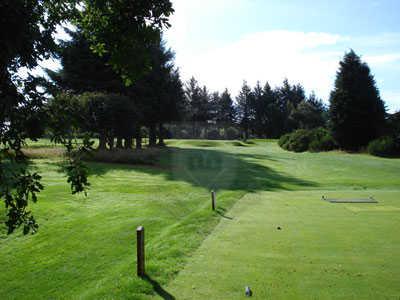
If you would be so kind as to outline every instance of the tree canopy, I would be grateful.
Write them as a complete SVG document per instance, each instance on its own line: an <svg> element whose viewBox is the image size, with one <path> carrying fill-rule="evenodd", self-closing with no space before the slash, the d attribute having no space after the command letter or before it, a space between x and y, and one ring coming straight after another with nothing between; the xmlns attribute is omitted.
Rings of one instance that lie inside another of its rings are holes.
<svg viewBox="0 0 400 300"><path fill-rule="evenodd" d="M0 2L0 24L3 29L0 34L0 180L0 196L5 202L8 218L6 222L9 234L23 224L24 233L37 230L37 225L32 215L27 209L29 201L37 201L36 193L43 188L40 182L40 174L30 173L24 165L25 158L21 149L25 139L38 137L32 129L32 123L41 124L37 120L40 116L45 99L43 94L37 88L37 79L29 73L24 77L17 73L22 66L28 69L35 68L40 60L48 58L56 51L57 45L53 37L57 26L70 22L77 25L85 35L89 42L91 50L99 55L108 55L108 62L121 76L127 85L149 70L149 54L144 51L148 44L157 40L163 28L168 27L168 18L173 12L172 3L168 0L115 1L93 0L62 0L58 1L44 0L5 0ZM59 136L56 140L64 142L70 155L68 173L68 178L73 192L78 192L84 189L88 184L83 165L79 161L79 155L72 155L73 146L71 137ZM85 143L83 150L91 145Z"/></svg>
<svg viewBox="0 0 400 300"><path fill-rule="evenodd" d="M336 75L335 86L330 98L330 117L332 133L341 148L348 150L356 150L366 145L372 140L378 137L383 132L385 121L385 109L384 104L380 97L378 88L367 64L352 50L344 55L344 57L340 64L339 70Z"/></svg>

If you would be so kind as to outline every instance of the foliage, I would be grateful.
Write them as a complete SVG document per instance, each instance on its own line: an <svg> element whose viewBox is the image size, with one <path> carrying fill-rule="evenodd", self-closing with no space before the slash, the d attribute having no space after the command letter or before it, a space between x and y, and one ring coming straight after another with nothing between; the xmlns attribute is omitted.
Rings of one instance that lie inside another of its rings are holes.
<svg viewBox="0 0 400 300"><path fill-rule="evenodd" d="M219 139L221 138L220 133L218 129L212 128L214 129L212 129L207 132L207 139L214 140Z"/></svg>
<svg viewBox="0 0 400 300"><path fill-rule="evenodd" d="M312 135L311 131L303 129L299 129L297 130L296 130L290 134L289 138L285 137L285 135L283 136L284 138L285 139L278 144L282 144L282 148L283 148L289 151L300 152L308 151L309 145L312 139Z"/></svg>
<svg viewBox="0 0 400 300"><path fill-rule="evenodd" d="M18 165L12 164L8 166L2 165L0 171L0 178L2 183L0 186L0 197L4 199L7 212L7 219L5 223L9 234L19 227L23 225L23 233L26 234L30 232L34 233L38 230L38 225L31 213L27 209L29 200L36 204L37 200L37 194L43 189L43 185L40 183L41 177L38 173L31 173L25 168L27 167L23 162ZM5 170L8 168L13 168L10 170Z"/></svg>
<svg viewBox="0 0 400 300"><path fill-rule="evenodd" d="M61 43L57 49L57 56L60 60L62 68L56 71L46 69L47 74L51 80L47 85L47 90L54 95L62 91L77 94L88 92L121 93L125 87L119 75L116 73L108 62L108 56L104 55L101 57L91 51L89 43L82 32L79 28L77 31L66 30L72 39Z"/></svg>
<svg viewBox="0 0 400 300"><path fill-rule="evenodd" d="M400 111L389 115L387 119L387 126L388 128L387 133L391 135L396 137L400 137Z"/></svg>
<svg viewBox="0 0 400 300"><path fill-rule="evenodd" d="M72 195L83 191L86 195L87 188L91 185L88 181L88 168L83 162L83 158L86 156L91 155L92 147L94 142L90 140L89 136L85 136L80 144L77 140L72 140L70 139L65 143L66 145L68 161L65 167L67 176L67 181L71 186Z"/></svg>
<svg viewBox="0 0 400 300"><path fill-rule="evenodd" d="M41 121L45 96L37 87L43 84L43 80L32 75L29 71L38 65L38 61L49 58L58 49L53 36L58 25L72 22L78 26L89 40L91 49L101 55L107 55L108 63L121 74L127 84L148 69L147 59L148 53L143 52L149 42L159 38L161 30L168 25L168 17L173 11L171 2L167 0L141 1L108 1L98 0L92 1L62 0L58 1L46 0L3 0L0 4L0 24L2 29L0 36L0 153L10 153L10 156L0 155L1 197L5 201L8 212L7 226L10 233L24 223L24 233L37 230L34 219L26 209L30 201L36 199L32 196L40 190L38 183L41 177L36 173L28 174L24 168L12 168L12 174L8 173L10 169L4 167L4 164L16 165L26 160L21 149L26 139L36 139L40 134L40 130L33 130ZM84 178L87 174L75 157L70 165L69 174L74 193L81 191L87 184ZM71 132L66 136L56 136L56 138L70 146ZM60 124L56 132L65 132L64 124ZM26 76L21 76L20 67L28 70ZM75 181L74 176L79 176Z"/></svg>
<svg viewBox="0 0 400 300"><path fill-rule="evenodd" d="M240 137L240 133L236 128L232 127L228 127L227 129L226 127L225 133L225 137L230 140L232 139L236 139Z"/></svg>
<svg viewBox="0 0 400 300"><path fill-rule="evenodd" d="M329 151L335 149L337 146L333 138L328 130L324 128L316 128L312 130L299 129L289 134L282 135L278 142L279 146L284 149L290 151L299 152L310 151L314 152L325 151Z"/></svg>
<svg viewBox="0 0 400 300"><path fill-rule="evenodd" d="M250 125L254 117L254 111L253 107L254 99L254 95L251 90L246 81L244 81L240 92L236 99L237 103L237 112L238 122L241 127L243 131L244 136L244 140L248 140L249 136Z"/></svg>
<svg viewBox="0 0 400 300"><path fill-rule="evenodd" d="M45 107L47 116L46 120L50 135L52 140L59 143L64 142L63 137L67 137L72 138L77 135L80 130L84 130L87 126L87 116L81 101L76 95L68 93L60 93L49 100Z"/></svg>
<svg viewBox="0 0 400 300"><path fill-rule="evenodd" d="M368 144L368 153L375 156L390 157L396 156L400 155L400 145L399 140L397 140L393 137L389 136L385 136L379 138L372 141Z"/></svg>
<svg viewBox="0 0 400 300"><path fill-rule="evenodd" d="M314 152L329 151L333 150L337 148L337 145L331 134L327 129L323 128L317 128L312 131L312 140L309 145L309 151Z"/></svg>
<svg viewBox="0 0 400 300"><path fill-rule="evenodd" d="M291 137L291 135L292 134L288 133L283 135L279 138L278 143L278 144L281 148L286 149L287 149L287 144L289 141Z"/></svg>
<svg viewBox="0 0 400 300"><path fill-rule="evenodd" d="M291 112L289 116L289 120L293 123L296 128L311 129L323 126L327 123L324 117L326 110L324 105L321 100L316 97L313 92L307 99L303 99Z"/></svg>
<svg viewBox="0 0 400 300"><path fill-rule="evenodd" d="M350 52L346 53L340 64L339 70L336 77L334 90L332 91L330 99L330 121L332 133L340 148L348 150L357 150L366 145L381 134L384 128L385 114L385 109L383 101L381 99L374 79L367 64L360 59L352 49Z"/></svg>
<svg viewBox="0 0 400 300"><path fill-rule="evenodd" d="M32 69L37 66L38 60L49 57L56 47L52 34L58 24L74 14L75 3L63 0L59 1L19 0L13 1L5 0L0 2L0 23L2 29L0 35L0 169L0 198L4 200L7 211L7 218L5 222L8 228L8 232L11 233L20 226L23 226L23 233L34 232L39 228L32 215L27 209L30 202L36 202L37 194L43 187L40 183L40 175L35 172L31 173L27 170L26 159L21 149L27 139L37 139L39 131L32 130L33 126L41 124L40 118L42 114L43 94L35 88L39 81L29 73L23 77L18 72L20 68Z"/></svg>
<svg viewBox="0 0 400 300"><path fill-rule="evenodd" d="M193 125L192 129L192 133L195 137L200 135L200 130L196 127L196 123L202 122L203 123L210 119L211 114L210 107L210 101L211 103L210 95L206 87L201 88L198 83L193 76L187 83L184 90L185 94L186 108L185 114L186 116L186 120L190 121Z"/></svg>
<svg viewBox="0 0 400 300"><path fill-rule="evenodd" d="M324 104L312 92L307 98L304 89L300 84L291 85L286 78L281 87L272 89L268 82L262 87L259 81L253 89L244 81L242 89L236 99L236 103L233 103L230 93L226 88L222 94L218 92L210 92L206 87L202 87L193 76L185 85L185 107L182 111L182 121L191 122L191 128L185 128L191 138L200 138L205 137L204 133L208 130L209 124L224 130L228 127L236 127L241 128L244 138L249 136L277 138L286 133L300 128L309 129L327 125L327 110ZM175 133L176 138L181 135Z"/></svg>
<svg viewBox="0 0 400 300"><path fill-rule="evenodd" d="M226 88L223 93L220 95L217 94L215 106L215 119L217 122L221 122L225 124L231 124L235 121L236 115L236 110L233 101L229 92Z"/></svg>
<svg viewBox="0 0 400 300"><path fill-rule="evenodd" d="M167 49L160 39L147 46L150 62L151 70L141 77L130 87L125 87L109 65L105 56L100 57L92 53L89 48L89 44L81 32L71 32L73 40L63 43L59 54L64 68L56 72L48 71L48 74L56 84L55 99L59 90L72 92L77 95L79 94L80 104L84 118L81 123L81 130L86 130L99 137L99 149L106 149L107 143L110 149L114 149L114 138L117 138L116 148L132 148L133 137L140 138L140 133L135 130L143 125L149 126L150 146L156 146L156 134L158 134L160 146L164 144L163 139L163 123L178 120L183 106L183 92L178 69L173 64L174 55L171 49ZM139 149L141 145L137 143Z"/></svg>
<svg viewBox="0 0 400 300"><path fill-rule="evenodd" d="M80 18L77 19L77 23L91 44L91 49L100 56L108 55L110 64L122 77L126 84L130 85L143 74L147 73L152 65L147 46L159 41L160 31L169 27L168 18L173 12L172 4L170 0L137 0L133 1L129 0L112 1L96 0L84 0L84 9L81 14Z"/></svg>
<svg viewBox="0 0 400 300"><path fill-rule="evenodd" d="M184 94L182 84L180 77L179 71L174 64L174 54L171 49L167 48L163 42L161 40L151 45L149 50L151 54L151 71L135 82L128 94L135 102L135 104L140 114L139 122L149 127L149 140L150 146L156 146L156 126L159 125L159 130L160 144L163 144L162 127L163 123L175 121L179 120L184 103Z"/></svg>

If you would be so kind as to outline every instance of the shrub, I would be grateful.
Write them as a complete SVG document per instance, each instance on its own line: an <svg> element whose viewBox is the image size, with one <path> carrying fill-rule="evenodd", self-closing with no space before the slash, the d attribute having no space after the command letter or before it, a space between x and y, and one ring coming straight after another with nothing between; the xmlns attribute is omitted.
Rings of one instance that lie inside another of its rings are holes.
<svg viewBox="0 0 400 300"><path fill-rule="evenodd" d="M321 151L328 151L332 150L336 148L336 144L334 140L329 131L323 128L318 128L311 130L299 129L289 134L286 134L281 137L278 142L279 146L288 151L301 152L307 151L307 150L316 152Z"/></svg>
<svg viewBox="0 0 400 300"><path fill-rule="evenodd" d="M189 139L191 137L189 132L187 130L183 129L179 132L179 136L176 138Z"/></svg>
<svg viewBox="0 0 400 300"><path fill-rule="evenodd" d="M320 139L314 139L309 145L309 151L314 152L329 151L333 150L337 148L336 144L332 136L328 135L329 136L325 136Z"/></svg>
<svg viewBox="0 0 400 300"><path fill-rule="evenodd" d="M238 130L236 128L232 127L228 127L225 131L225 137L228 139L236 139L238 138L240 134Z"/></svg>
<svg viewBox="0 0 400 300"><path fill-rule="evenodd" d="M220 135L218 130L216 129L211 129L211 130L207 132L207 139L214 140L216 140L220 138Z"/></svg>
<svg viewBox="0 0 400 300"><path fill-rule="evenodd" d="M282 148L288 150L287 147L287 143L289 142L291 135L292 134L285 134L281 136L278 142L278 145Z"/></svg>
<svg viewBox="0 0 400 300"><path fill-rule="evenodd" d="M172 139L173 137L173 132L169 129L164 127L163 130L163 134L165 139Z"/></svg>
<svg viewBox="0 0 400 300"><path fill-rule="evenodd" d="M368 148L368 153L375 156L388 157L394 156L400 154L400 148L396 141L393 137L387 136L385 136L374 140L369 143Z"/></svg>
<svg viewBox="0 0 400 300"><path fill-rule="evenodd" d="M312 141L310 142L308 150L314 152L326 151L330 151L336 148L337 148L336 142L335 141L330 133L327 129L323 128L317 128L312 131Z"/></svg>
<svg viewBox="0 0 400 300"><path fill-rule="evenodd" d="M292 133L287 143L287 149L290 151L298 152L302 152L307 151L312 138L312 132L308 130L300 129L298 129Z"/></svg>

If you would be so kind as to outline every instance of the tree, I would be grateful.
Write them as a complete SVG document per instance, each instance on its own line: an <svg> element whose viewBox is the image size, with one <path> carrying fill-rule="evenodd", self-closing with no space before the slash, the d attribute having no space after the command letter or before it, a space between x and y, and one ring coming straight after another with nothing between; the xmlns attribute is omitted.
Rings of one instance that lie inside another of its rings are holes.
<svg viewBox="0 0 400 300"><path fill-rule="evenodd" d="M99 149L106 149L107 142L111 150L114 146L114 138L117 138L116 148L123 148L123 140L125 140L125 148L131 148L132 144L132 139L135 134L134 129L137 122L137 113L132 99L122 95L127 93L127 88L123 83L120 76L116 74L108 63L106 56L100 57L92 52L87 40L80 30L68 32L72 36L72 40L62 43L57 52L57 56L61 59L62 69L56 71L46 70L52 82L47 84L47 90L53 94L56 98L52 103L53 106L57 104L57 95L60 91L80 95L81 103L86 109L86 120L82 120L81 131L88 131L93 135L98 133L99 139Z"/></svg>
<svg viewBox="0 0 400 300"><path fill-rule="evenodd" d="M209 117L209 108L210 96L208 91L206 87L200 88L198 82L193 76L187 83L185 89L185 94L187 106L188 106L187 117L192 123L192 136L196 137L200 136L197 125L199 123L204 123Z"/></svg>
<svg viewBox="0 0 400 300"><path fill-rule="evenodd" d="M108 63L108 54L101 57L91 51L89 42L88 42L80 29L76 31L68 30L69 35L73 38L69 41L63 41L58 47L56 56L60 59L62 69L55 71L46 69L46 72L56 87L47 85L49 92L56 93L60 91L68 91L77 94L88 92L121 93L125 88L121 78Z"/></svg>
<svg viewBox="0 0 400 300"><path fill-rule="evenodd" d="M311 94L307 99L303 100L298 104L296 108L292 110L291 114L289 116L293 124L296 124L296 129L311 129L319 127L322 127L326 125L326 121L325 117L326 109L324 105L321 100L316 97L315 93L311 93Z"/></svg>
<svg viewBox="0 0 400 300"><path fill-rule="evenodd" d="M143 74L150 70L151 62L151 58L148 51L148 46L156 43L159 39L160 33L164 28L169 27L168 18L174 11L170 0L121 0L117 1L105 0L83 0L84 11L77 20L78 27L80 27L91 45L91 49L100 56L107 54L109 57L109 63L121 76L127 85L130 85Z"/></svg>
<svg viewBox="0 0 400 300"><path fill-rule="evenodd" d="M282 131L282 127L280 127L280 124L283 124L283 116L281 112L281 108L279 104L279 100L278 93L272 89L267 81L263 88L263 101L264 109L263 111L265 115L265 133L267 137L276 138L280 136Z"/></svg>
<svg viewBox="0 0 400 300"><path fill-rule="evenodd" d="M181 120L184 109L184 103L185 105L184 96L183 85L180 76L178 68L172 68L168 74L165 95L164 101L163 101L161 106L162 112L159 118L159 146L164 146L164 137L165 131L163 127L163 124L168 122Z"/></svg>
<svg viewBox="0 0 400 300"><path fill-rule="evenodd" d="M2 30L0 32L0 197L5 203L7 215L6 224L8 228L8 233L12 233L16 228L23 226L23 233L35 232L38 227L32 215L27 209L29 203L37 201L37 193L44 188L40 183L40 175L27 170L25 157L21 149L26 139L38 137L30 130L32 120L36 119L42 110L43 96L36 88L37 81L30 73L25 78L19 75L18 70L23 67L30 69L36 67L39 59L48 58L57 46L51 36L57 25L66 18L73 8L69 1L60 1L54 4L50 1L28 0L5 0L0 2L0 22Z"/></svg>
<svg viewBox="0 0 400 300"><path fill-rule="evenodd" d="M252 125L251 125L256 134L260 137L264 135L266 131L267 119L268 118L267 113L268 106L267 99L264 94L264 90L261 86L259 81L257 81L256 85L253 90L254 99L253 103L254 117L252 121Z"/></svg>
<svg viewBox="0 0 400 300"><path fill-rule="evenodd" d="M216 120L225 124L228 125L232 124L235 120L236 114L235 107L233 101L229 92L226 88L223 93L218 97L218 100L216 106Z"/></svg>
<svg viewBox="0 0 400 300"><path fill-rule="evenodd" d="M372 140L379 136L384 127L385 117L385 110L384 103L381 99L374 79L367 64L361 61L361 58L352 50L345 54L336 76L335 85L330 97L330 118L332 133L341 148L348 150L357 150L361 147L366 146Z"/></svg>
<svg viewBox="0 0 400 300"><path fill-rule="evenodd" d="M398 111L388 116L388 131L387 129L388 134L396 136L399 140L400 138L400 111Z"/></svg>
<svg viewBox="0 0 400 300"><path fill-rule="evenodd" d="M137 124L137 111L135 105L131 99L125 95L109 93L91 93L84 93L76 97L80 100L81 106L84 108L85 122L80 123L84 126L83 130L88 131L92 134L97 133L99 136L99 149L105 150L108 143L110 150L112 150L115 146L118 148L125 148L130 149L132 146L132 142ZM117 136L117 145L114 145L114 140ZM125 145L121 144L123 140L125 140Z"/></svg>
<svg viewBox="0 0 400 300"><path fill-rule="evenodd" d="M141 122L145 125L149 127L149 146L156 146L157 140L157 124L159 128L159 136L163 132L162 125L165 122L177 120L179 117L183 102L183 95L182 86L179 75L179 71L175 67L173 62L174 54L171 49L167 49L161 40L151 46L151 64L152 68L150 72L142 78L136 82L132 88L132 96L142 115ZM164 143L161 137L160 145Z"/></svg>
<svg viewBox="0 0 400 300"><path fill-rule="evenodd" d="M242 128L244 135L244 140L247 140L249 137L250 124L253 117L252 108L252 103L254 96L251 90L246 81L244 81L240 92L236 99L237 101L238 122Z"/></svg>
<svg viewBox="0 0 400 300"><path fill-rule="evenodd" d="M43 109L44 95L37 89L38 81L31 75L24 77L19 76L18 70L23 67L31 69L36 67L39 60L49 58L58 46L52 38L57 26L63 22L74 21L90 39L91 48L99 54L110 54L109 62L121 75L127 84L148 69L147 54L142 50L144 45L153 40L155 35L168 25L168 17L173 11L170 0L113 1L95 0L80 1L76 0L1 0L0 5L0 24L2 29L0 35L0 198L4 200L7 213L6 223L9 234L22 225L24 233L37 230L37 224L27 208L30 201L36 202L38 193L42 188L39 174L27 172L24 155L21 148L27 138L37 138L31 128L32 123L41 123L36 121ZM88 184L85 169L79 160L79 156L73 153L72 139L61 136L56 139L64 143L70 156L67 174L73 193L83 191ZM88 143L85 144L81 151L87 150ZM138 50L136 56L134 50Z"/></svg>
<svg viewBox="0 0 400 300"><path fill-rule="evenodd" d="M305 94L304 88L299 84L295 85L291 85L287 79L285 79L282 86L277 90L278 100L281 117L279 119L282 123L279 125L281 129L280 135L286 133L290 132L298 128L298 124L296 124L290 116L300 103L306 99Z"/></svg>
<svg viewBox="0 0 400 300"><path fill-rule="evenodd" d="M220 92L212 92L210 96L208 107L208 119L213 122L211 123L216 123L218 119L219 105L220 105L221 97L219 93Z"/></svg>

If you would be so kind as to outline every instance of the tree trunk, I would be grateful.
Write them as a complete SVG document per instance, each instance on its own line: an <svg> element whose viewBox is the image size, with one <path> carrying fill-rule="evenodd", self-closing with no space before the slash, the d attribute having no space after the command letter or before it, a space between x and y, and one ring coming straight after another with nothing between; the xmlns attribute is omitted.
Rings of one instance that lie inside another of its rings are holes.
<svg viewBox="0 0 400 300"><path fill-rule="evenodd" d="M247 141L249 137L249 131L247 127L245 129L245 137L244 141Z"/></svg>
<svg viewBox="0 0 400 300"><path fill-rule="evenodd" d="M149 147L155 147L156 145L157 139L156 132L156 128L155 124L151 124L149 127Z"/></svg>
<svg viewBox="0 0 400 300"><path fill-rule="evenodd" d="M105 133L100 133L99 138L99 144L98 149L101 150L106 150L106 138L104 134Z"/></svg>
<svg viewBox="0 0 400 300"><path fill-rule="evenodd" d="M124 147L126 149L132 149L132 146L133 140L132 136L129 136L125 138L125 142Z"/></svg>
<svg viewBox="0 0 400 300"><path fill-rule="evenodd" d="M159 141L158 145L163 147L164 146L165 146L164 138L163 134L164 134L163 126L161 122L159 125Z"/></svg>
<svg viewBox="0 0 400 300"><path fill-rule="evenodd" d="M122 137L117 137L116 148L121 149L123 148Z"/></svg>
<svg viewBox="0 0 400 300"><path fill-rule="evenodd" d="M114 146L114 136L109 136L108 141L109 149L112 150L113 150Z"/></svg>
<svg viewBox="0 0 400 300"><path fill-rule="evenodd" d="M136 142L136 149L141 149L142 147L142 142L141 129L139 125L136 130L136 138L135 136Z"/></svg>

